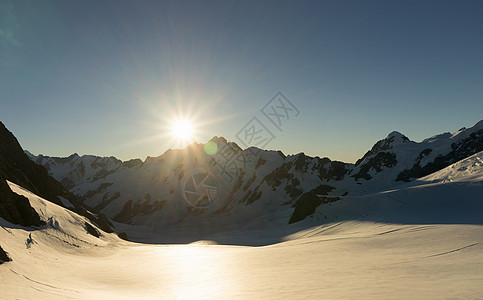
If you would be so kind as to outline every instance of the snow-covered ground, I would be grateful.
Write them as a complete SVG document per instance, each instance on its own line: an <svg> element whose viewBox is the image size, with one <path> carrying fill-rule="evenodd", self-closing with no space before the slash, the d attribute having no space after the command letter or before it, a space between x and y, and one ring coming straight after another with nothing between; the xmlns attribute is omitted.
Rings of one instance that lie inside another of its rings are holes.
<svg viewBox="0 0 483 300"><path fill-rule="evenodd" d="M482 152L413 183L403 185L393 190L362 196L347 197L342 201L318 207L314 217L292 225L260 219L249 224L231 225L225 220L199 227L195 235L193 224L181 224L159 232L148 232L144 228L125 225L124 229L138 240L145 239L152 244L133 243L120 240L113 234L102 233L99 239L86 232L84 218L34 195L13 183L8 183L13 191L29 198L31 204L49 225L36 230L20 227L0 220L0 244L14 260L0 265L0 299L320 299L483 299L483 209ZM157 242L193 242L197 238L204 240L188 244L153 244Z"/></svg>
<svg viewBox="0 0 483 300"><path fill-rule="evenodd" d="M335 223L325 229L319 228L306 232L310 236L270 246L260 247L205 245L187 245L165 246L125 244L101 247L97 249L80 249L75 252L62 249L35 245L28 251L14 255L14 261L0 266L2 299L234 299L296 299L319 298L334 299L349 298L366 299L443 299L475 299L483 297L483 256L482 252L483 226L467 225L394 225L360 222ZM43 234L39 233L36 238L44 240ZM20 233L14 230L13 235Z"/></svg>

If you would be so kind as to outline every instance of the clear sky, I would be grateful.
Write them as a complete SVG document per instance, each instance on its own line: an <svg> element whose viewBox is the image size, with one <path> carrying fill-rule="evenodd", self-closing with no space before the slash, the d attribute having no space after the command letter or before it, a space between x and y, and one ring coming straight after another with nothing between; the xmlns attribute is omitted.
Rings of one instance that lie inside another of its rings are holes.
<svg viewBox="0 0 483 300"><path fill-rule="evenodd" d="M146 1L42 1L0 0L0 120L16 135L23 147L35 154L66 156L72 153L115 156L123 160L159 155L168 149L183 146L171 133L171 123L178 119L188 119L196 129L192 141L205 143L215 134L237 142L236 135L252 117L257 117L276 137L265 147L293 154L300 152L350 162L360 157L378 140L396 129L416 142L435 134L471 126L483 117L483 1L339 1ZM280 90L300 112L297 117L292 116L279 131L259 110Z"/></svg>

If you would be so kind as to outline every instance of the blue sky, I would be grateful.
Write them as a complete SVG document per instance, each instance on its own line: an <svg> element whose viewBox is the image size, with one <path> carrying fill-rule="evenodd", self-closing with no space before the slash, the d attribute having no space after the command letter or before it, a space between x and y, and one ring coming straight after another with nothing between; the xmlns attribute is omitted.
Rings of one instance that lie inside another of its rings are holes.
<svg viewBox="0 0 483 300"><path fill-rule="evenodd" d="M265 148L281 150L287 154L304 153L350 162L360 157L378 140L397 129L416 142L435 134L470 126L483 118L483 1L473 1L206 1L0 1L0 119L16 135L23 147L36 154L66 156L72 153L115 156L124 160L159 155L168 149L183 146L170 135L170 123L177 118L189 118L197 130L193 141L205 143L215 134L236 142L236 135L253 116L257 117L276 136ZM260 109L280 90L301 112L279 131L261 114Z"/></svg>

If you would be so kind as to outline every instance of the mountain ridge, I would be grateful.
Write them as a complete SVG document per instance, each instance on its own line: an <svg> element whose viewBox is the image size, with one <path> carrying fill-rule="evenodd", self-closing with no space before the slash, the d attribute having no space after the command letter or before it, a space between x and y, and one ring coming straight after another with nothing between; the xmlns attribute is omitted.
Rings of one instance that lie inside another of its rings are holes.
<svg viewBox="0 0 483 300"><path fill-rule="evenodd" d="M304 210L301 206L318 207L329 200L342 201L345 195L360 195L381 190L408 182L441 169L457 161L483 150L483 120L468 129L464 128L451 135L437 135L419 142L412 141L397 131L390 132L387 137L378 141L356 164L333 161L328 158L311 157L301 153L286 156L279 151L258 149L253 147L243 149L222 137L214 137L208 142L215 143L219 152L211 156L204 151L204 144L194 143L183 149L168 150L158 157L148 157L143 161L136 159L124 162L114 157L99 157L88 155L72 155L66 158L30 155L31 159L45 166L53 176L80 198L86 206L102 212L112 219L133 224L152 226L156 228L193 219L203 215L217 216L224 214L249 218L261 217L264 211L271 211L274 215L287 216L286 210L307 211L296 219L303 219L313 214L312 209ZM199 170L213 174L220 192L216 204L210 207L193 207L186 201L184 191L186 181ZM325 195L314 193L323 186L330 186L331 190Z"/></svg>
<svg viewBox="0 0 483 300"><path fill-rule="evenodd" d="M0 204L0 216L11 222L24 226L39 226L44 224L39 218L37 214L26 199L12 192L8 187L4 181L8 180L15 183L53 203L66 208L88 218L104 230L108 232L112 232L112 224L101 214L94 214L85 209L82 204L78 201L77 197L70 192L60 183L50 175L45 167L32 161L30 156L23 150L15 136L0 121L0 182L1 180L0 190L2 197Z"/></svg>

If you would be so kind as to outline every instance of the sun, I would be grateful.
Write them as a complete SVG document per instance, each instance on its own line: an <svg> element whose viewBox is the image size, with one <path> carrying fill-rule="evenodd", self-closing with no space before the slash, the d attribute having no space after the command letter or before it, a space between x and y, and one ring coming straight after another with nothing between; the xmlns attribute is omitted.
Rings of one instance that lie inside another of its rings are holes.
<svg viewBox="0 0 483 300"><path fill-rule="evenodd" d="M191 123L185 120L178 120L173 123L172 128L172 133L177 139L181 140L185 140L185 141L191 138L193 134L193 127Z"/></svg>

